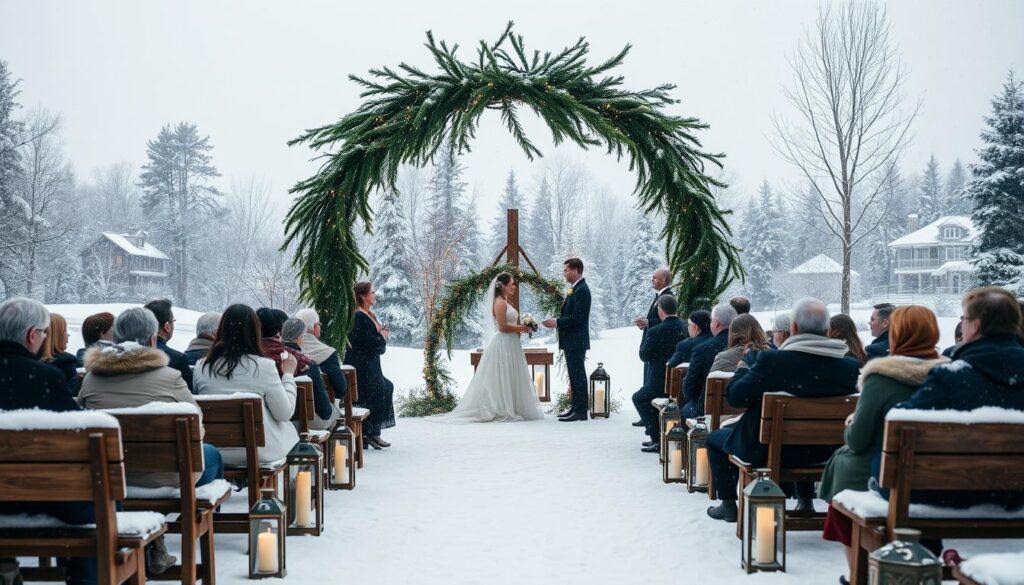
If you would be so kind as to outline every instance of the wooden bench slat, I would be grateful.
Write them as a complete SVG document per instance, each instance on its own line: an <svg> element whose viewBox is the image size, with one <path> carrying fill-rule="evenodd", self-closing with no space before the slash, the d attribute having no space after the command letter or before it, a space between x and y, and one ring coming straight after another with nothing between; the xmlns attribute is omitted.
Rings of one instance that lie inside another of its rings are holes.
<svg viewBox="0 0 1024 585"><path fill-rule="evenodd" d="M139 474L159 472L167 472L173 469L178 459L176 443L140 442L125 442L124 447L124 462L130 473ZM192 472L203 472L204 466L202 443L198 442L198 437L190 444L189 448L192 453Z"/></svg>
<svg viewBox="0 0 1024 585"><path fill-rule="evenodd" d="M997 451L1004 454L1024 455L1024 444L1016 433L1006 433L1006 424L984 423L928 423L912 421L899 421L901 428L913 429L930 428L941 429L941 432L917 433L915 452L920 453L967 454L988 451ZM883 440L883 451L894 454L900 451L900 438L886 433Z"/></svg>
<svg viewBox="0 0 1024 585"><path fill-rule="evenodd" d="M195 424L190 425L189 441L201 441L201 428L198 415L172 414L145 414L145 419L151 423L143 426L129 425L122 425L121 437L124 444L131 443L167 443L174 444L177 438L173 421L184 416L194 420Z"/></svg>
<svg viewBox="0 0 1024 585"><path fill-rule="evenodd" d="M987 459L972 461L974 455L942 455L916 454L911 469L912 473L909 485L910 489L947 490L1024 490L1024 476L1019 471L1024 465L1024 455L1005 455L997 459ZM891 482L892 477L904 471L896 459L883 457L882 476L880 480L885 485Z"/></svg>
<svg viewBox="0 0 1024 585"><path fill-rule="evenodd" d="M90 463L21 463L13 464L0 462L0 491L4 492L6 501L44 501L48 502L73 501L74 494L81 494L91 489L93 479ZM112 494L115 499L123 499L125 495L125 479L123 466L118 462L108 465ZM40 485L45 485L47 489L40 489Z"/></svg>
<svg viewBox="0 0 1024 585"><path fill-rule="evenodd" d="M845 420L790 420L787 413L786 421L782 433L782 439L785 444L798 445L843 445L843 435L845 428ZM773 427L772 419L761 418L761 442L767 444L771 441ZM834 442L838 439L838 443Z"/></svg>
<svg viewBox="0 0 1024 585"><path fill-rule="evenodd" d="M3 455L3 461L8 462L28 461L35 462L90 462L90 455L87 447L77 434L60 433L41 431L7 431L0 433L0 451ZM122 457L119 431L115 428L89 429L93 433L102 433L108 461L120 461Z"/></svg>

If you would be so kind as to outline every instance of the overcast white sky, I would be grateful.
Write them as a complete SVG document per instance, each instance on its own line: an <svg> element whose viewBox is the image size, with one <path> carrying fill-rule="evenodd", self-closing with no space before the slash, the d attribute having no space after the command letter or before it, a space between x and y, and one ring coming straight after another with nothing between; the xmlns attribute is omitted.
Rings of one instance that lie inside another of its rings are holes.
<svg viewBox="0 0 1024 585"><path fill-rule="evenodd" d="M818 12L814 0L585 2L520 0L512 3L377 0L373 2L189 1L0 1L0 57L21 81L23 105L42 105L63 116L66 149L81 177L96 167L124 160L140 166L145 160L145 145L165 123L193 121L215 146L214 159L226 188L232 180L255 176L267 182L283 202L288 188L315 169L307 149L284 144L305 128L330 122L359 106L359 88L345 76L404 61L429 68L424 32L432 28L436 37L459 43L469 59L479 38L494 39L510 19L531 48L556 51L584 34L591 42L594 62L612 55L627 42L635 47L618 73L625 76L627 87L638 89L664 83L677 83L678 113L696 116L712 125L702 136L708 149L727 153L726 168L738 188L753 190L763 177L780 184L795 175L771 148L771 113L787 111L780 89L792 79L786 59ZM915 141L905 157L904 169L920 170L933 152L946 171L955 157L972 162L984 113L1010 67L1024 76L1024 1L914 1L887 2L895 40L910 71L908 97L924 97L924 107L914 127ZM489 218L509 167L529 178L533 170L495 114L485 120L467 163L470 181L480 190L482 215ZM588 164L601 183L628 197L634 178L602 152L586 153L569 145L560 149ZM555 152L542 124L532 121L526 128L547 155Z"/></svg>

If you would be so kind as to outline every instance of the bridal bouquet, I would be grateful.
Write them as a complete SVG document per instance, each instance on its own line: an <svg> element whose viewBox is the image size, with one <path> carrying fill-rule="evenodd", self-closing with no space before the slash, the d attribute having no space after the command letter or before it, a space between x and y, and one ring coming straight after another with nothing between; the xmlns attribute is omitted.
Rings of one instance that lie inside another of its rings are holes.
<svg viewBox="0 0 1024 585"><path fill-rule="evenodd" d="M527 313L523 315L521 320L523 325L527 326L530 330L528 334L529 337L532 338L533 333L539 329L539 324L535 318L532 314Z"/></svg>

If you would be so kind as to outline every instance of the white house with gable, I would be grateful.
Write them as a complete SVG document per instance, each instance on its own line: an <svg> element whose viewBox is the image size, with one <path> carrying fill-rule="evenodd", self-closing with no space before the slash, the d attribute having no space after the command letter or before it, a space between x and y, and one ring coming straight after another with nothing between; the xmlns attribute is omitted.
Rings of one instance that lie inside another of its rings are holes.
<svg viewBox="0 0 1024 585"><path fill-rule="evenodd" d="M820 299L827 303L841 302L843 265L825 254L820 254L811 258L778 277L778 286L784 295L793 299L809 296ZM851 290L857 291L859 284L859 273L851 269Z"/></svg>
<svg viewBox="0 0 1024 585"><path fill-rule="evenodd" d="M918 229L916 213L909 217L908 234L887 244L895 253L895 268L896 292L902 294L961 294L972 284L974 268L969 261L970 250L977 243L979 235L969 216L946 216Z"/></svg>
<svg viewBox="0 0 1024 585"><path fill-rule="evenodd" d="M132 233L124 234L105 232L95 241L82 251L84 294L87 300L101 301L122 300L141 300L166 290L169 258L148 240L148 234L142 230Z"/></svg>

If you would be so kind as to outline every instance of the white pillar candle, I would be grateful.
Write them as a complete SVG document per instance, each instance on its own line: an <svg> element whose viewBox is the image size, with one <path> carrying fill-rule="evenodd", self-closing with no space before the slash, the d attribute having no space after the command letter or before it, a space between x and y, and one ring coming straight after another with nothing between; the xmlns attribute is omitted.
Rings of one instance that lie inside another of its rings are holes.
<svg viewBox="0 0 1024 585"><path fill-rule="evenodd" d="M696 450L696 470L695 485L702 486L707 486L709 482L709 465L707 449L702 447Z"/></svg>
<svg viewBox="0 0 1024 585"><path fill-rule="evenodd" d="M666 434L670 431L677 426L677 421L673 420L668 420L670 421L666 421L666 425L665 432Z"/></svg>
<svg viewBox="0 0 1024 585"><path fill-rule="evenodd" d="M775 516L773 507L758 507L756 510L755 561L760 564L769 564L774 561L775 553Z"/></svg>
<svg viewBox="0 0 1024 585"><path fill-rule="evenodd" d="M262 573L273 573L278 571L279 563L277 556L277 535L271 532L269 527L266 532L258 534L258 544L257 548L258 554L258 571Z"/></svg>
<svg viewBox="0 0 1024 585"><path fill-rule="evenodd" d="M535 389L538 397L544 396L545 392L545 378L543 370L535 373L534 377Z"/></svg>
<svg viewBox="0 0 1024 585"><path fill-rule="evenodd" d="M594 393L594 397L593 414L605 414L605 388L596 388Z"/></svg>
<svg viewBox="0 0 1024 585"><path fill-rule="evenodd" d="M303 527L310 526L311 498L311 481L310 472L306 471L301 471L297 473L295 489L296 499L294 503L296 515L296 525Z"/></svg>
<svg viewBox="0 0 1024 585"><path fill-rule="evenodd" d="M670 452L669 475L669 479L678 479L682 477L682 452L680 448L673 447Z"/></svg>
<svg viewBox="0 0 1024 585"><path fill-rule="evenodd" d="M334 453L334 481L337 483L346 483L350 482L347 462L347 446L341 443L336 443Z"/></svg>

